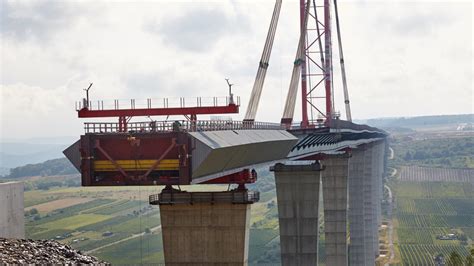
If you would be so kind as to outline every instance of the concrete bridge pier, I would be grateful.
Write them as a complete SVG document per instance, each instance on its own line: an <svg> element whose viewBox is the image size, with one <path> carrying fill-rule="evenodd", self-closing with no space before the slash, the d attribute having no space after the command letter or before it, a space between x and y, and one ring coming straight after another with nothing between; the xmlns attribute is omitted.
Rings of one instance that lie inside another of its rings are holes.
<svg viewBox="0 0 474 266"><path fill-rule="evenodd" d="M275 173L278 207L280 235L281 261L283 266L296 266L317 265L318 259L318 230L319 226L318 219L319 190L320 186L320 173L321 169L319 164L315 163L310 165L291 165L277 164L269 169Z"/></svg>
<svg viewBox="0 0 474 266"><path fill-rule="evenodd" d="M382 216L381 205L383 198L383 175L384 169L385 149L385 145L384 141L380 141L375 144L374 150L375 154L375 167L376 191L376 212L377 230L377 234L375 251L375 255L379 257L380 253L378 231L382 224Z"/></svg>
<svg viewBox="0 0 474 266"><path fill-rule="evenodd" d="M364 201L364 188L366 185L364 182L364 174L367 148L363 145L352 151L352 156L349 161L349 226L350 234L349 257L349 265L354 266L374 265L374 256L367 258L365 253L366 245L364 237L365 222Z"/></svg>
<svg viewBox="0 0 474 266"><path fill-rule="evenodd" d="M164 190L160 194L150 196L150 204L159 204L163 237L164 258L166 266L193 265L216 265L237 266L248 265L248 253L250 210L250 205L258 200L258 192L247 191L201 192L188 192L172 190Z"/></svg>
<svg viewBox="0 0 474 266"><path fill-rule="evenodd" d="M375 186L374 181L375 177L374 170L374 157L375 157L373 144L367 144L367 149L365 153L364 174L363 179L364 187L363 191L364 203L364 233L365 253L365 257L367 261L375 261L375 251L376 243L375 243L377 227L376 219L375 200Z"/></svg>
<svg viewBox="0 0 474 266"><path fill-rule="evenodd" d="M325 243L326 265L337 266L344 266L348 265L347 230L348 182L348 170L349 156L345 155L332 156L322 161L325 170L321 172L323 189L324 220L325 224Z"/></svg>

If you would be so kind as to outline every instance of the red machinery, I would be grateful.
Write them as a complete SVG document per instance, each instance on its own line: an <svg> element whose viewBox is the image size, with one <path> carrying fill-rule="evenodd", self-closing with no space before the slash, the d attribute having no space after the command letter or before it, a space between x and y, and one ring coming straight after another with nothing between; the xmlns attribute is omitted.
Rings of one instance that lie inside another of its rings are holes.
<svg viewBox="0 0 474 266"><path fill-rule="evenodd" d="M183 185L191 183L192 160L190 155L193 148L193 139L187 132L196 131L196 127L208 129L213 128L222 128L229 125L219 121L197 122L197 115L239 113L239 97L235 102L232 96L224 98L214 98L208 103L203 104L202 97L192 100L181 98L179 105L173 106L167 98L158 102L147 99L145 107L141 109L135 100L131 100L126 106L115 99L112 108L104 107L104 101L99 101L94 105L89 101L87 89L87 98L80 103L75 103L79 118L118 117L118 123L85 123L85 134L74 144L64 152L82 174L82 186L139 185ZM241 184L255 182L256 173L247 169L242 170L210 180L205 183L234 183ZM183 121L171 121L129 122L133 116L154 116L157 115L182 115L187 118ZM80 158L76 155L80 152Z"/></svg>

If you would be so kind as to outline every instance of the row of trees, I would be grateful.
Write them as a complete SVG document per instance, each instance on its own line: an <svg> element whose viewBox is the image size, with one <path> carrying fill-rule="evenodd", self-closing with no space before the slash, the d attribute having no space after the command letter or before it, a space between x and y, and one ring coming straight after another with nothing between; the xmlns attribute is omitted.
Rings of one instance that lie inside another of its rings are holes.
<svg viewBox="0 0 474 266"><path fill-rule="evenodd" d="M42 163L34 164L30 164L10 169L10 174L5 178L16 178L32 176L45 176L62 175L66 175L78 173L71 163L65 158L55 159L46 161Z"/></svg>
<svg viewBox="0 0 474 266"><path fill-rule="evenodd" d="M446 264L449 266L474 266L474 249L470 249L470 254L465 257L467 258L463 259L456 251L454 251L450 254L448 263Z"/></svg>
<svg viewBox="0 0 474 266"><path fill-rule="evenodd" d="M467 168L472 167L472 150L474 150L474 138L449 138L447 139L437 139L417 140L394 142L393 147L395 151L395 159L393 163L398 164L415 164L429 166L443 167Z"/></svg>

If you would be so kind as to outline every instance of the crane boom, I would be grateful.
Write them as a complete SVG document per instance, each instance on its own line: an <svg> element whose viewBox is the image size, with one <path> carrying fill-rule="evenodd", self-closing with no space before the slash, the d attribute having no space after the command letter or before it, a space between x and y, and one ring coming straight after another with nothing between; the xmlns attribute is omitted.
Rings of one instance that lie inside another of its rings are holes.
<svg viewBox="0 0 474 266"><path fill-rule="evenodd" d="M337 4L337 0L334 0L335 13L336 21L336 25L338 41L339 50L340 62L342 79L344 96L345 109L346 113L346 117L347 121L352 121L350 105L348 90L347 85L346 74L344 60L341 34L339 20Z"/></svg>
<svg viewBox="0 0 474 266"><path fill-rule="evenodd" d="M305 57L304 50L306 38L306 30L307 26L309 9L310 5L310 0L308 0L306 5L304 21L301 28L301 32L300 36L296 55L289 87L283 114L282 116L281 123L288 126L291 125L293 119L296 102L298 86L300 75L301 75L302 67L305 63Z"/></svg>
<svg viewBox="0 0 474 266"><path fill-rule="evenodd" d="M250 97L249 102L244 119L244 121L254 121L255 119L262 90L268 66L273 44L277 26L281 8L282 0L276 0L274 9L270 25L265 44L262 54L257 73L253 87Z"/></svg>

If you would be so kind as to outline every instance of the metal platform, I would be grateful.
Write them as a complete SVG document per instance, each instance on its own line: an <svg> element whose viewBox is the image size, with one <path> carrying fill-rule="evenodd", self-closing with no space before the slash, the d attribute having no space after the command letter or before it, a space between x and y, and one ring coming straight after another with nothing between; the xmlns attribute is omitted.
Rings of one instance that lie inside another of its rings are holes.
<svg viewBox="0 0 474 266"><path fill-rule="evenodd" d="M129 123L126 132L117 132L118 123L92 123L86 124L86 134L82 135L80 140L65 150L64 154L82 174L82 185L88 186L143 185L182 185L204 183L212 183L214 179L219 179L216 183L250 183L255 182L255 178L250 174L252 167L256 164L271 162L285 159L288 153L297 141L295 137L275 124L256 122L252 123L229 121L187 121L183 123L178 121L163 123L145 123L137 124Z"/></svg>
<svg viewBox="0 0 474 266"><path fill-rule="evenodd" d="M149 198L149 203L152 205L186 204L205 203L217 204L218 203L246 204L251 204L259 201L259 191L238 190L215 192L191 192L171 190L163 190L160 194L150 195Z"/></svg>

